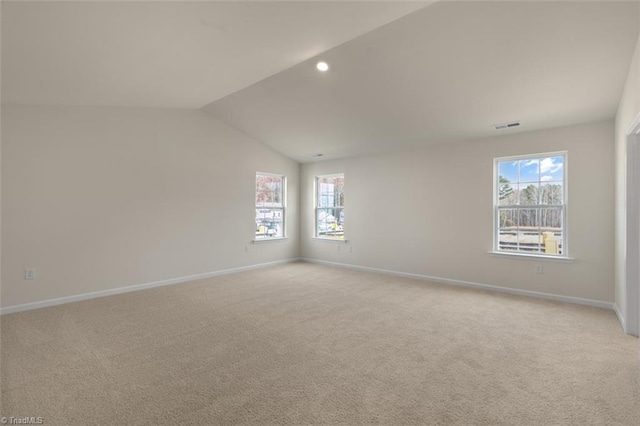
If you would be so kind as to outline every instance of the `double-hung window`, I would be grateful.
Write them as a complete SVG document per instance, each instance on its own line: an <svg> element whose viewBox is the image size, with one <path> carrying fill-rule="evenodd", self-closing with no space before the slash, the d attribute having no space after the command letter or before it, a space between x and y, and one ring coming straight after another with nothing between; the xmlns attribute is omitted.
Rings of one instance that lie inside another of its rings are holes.
<svg viewBox="0 0 640 426"><path fill-rule="evenodd" d="M567 152L500 158L494 159L494 220L495 226L494 251L567 257L566 210L567 184L566 186Z"/></svg>
<svg viewBox="0 0 640 426"><path fill-rule="evenodd" d="M321 238L340 239L344 239L344 174L334 174L330 175L322 175L316 177L316 196L315 219L315 236Z"/></svg>
<svg viewBox="0 0 640 426"><path fill-rule="evenodd" d="M255 197L256 221L255 240L261 240L285 237L285 186L286 180L284 176L275 174L261 173L256 173L256 193Z"/></svg>

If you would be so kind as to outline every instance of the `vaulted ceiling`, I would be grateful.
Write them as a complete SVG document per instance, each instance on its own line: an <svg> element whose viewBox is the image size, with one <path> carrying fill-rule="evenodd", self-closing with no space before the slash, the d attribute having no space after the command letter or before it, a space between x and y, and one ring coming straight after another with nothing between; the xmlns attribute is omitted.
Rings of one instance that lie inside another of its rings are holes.
<svg viewBox="0 0 640 426"><path fill-rule="evenodd" d="M2 103L61 105L182 108L201 108L288 156L302 162L313 161L312 154L323 153L325 159L347 157L414 148L495 134L493 123L522 120L519 132L614 117L638 35L638 4L634 2L487 2L481 1L399 2L303 2L2 2ZM319 73L314 66L320 58L331 65L327 73Z"/></svg>
<svg viewBox="0 0 640 426"><path fill-rule="evenodd" d="M213 101L257 82L424 6L421 2L342 2L150 1L54 1L50 2L2 1L2 101L8 103L63 105L180 108L200 108Z"/></svg>

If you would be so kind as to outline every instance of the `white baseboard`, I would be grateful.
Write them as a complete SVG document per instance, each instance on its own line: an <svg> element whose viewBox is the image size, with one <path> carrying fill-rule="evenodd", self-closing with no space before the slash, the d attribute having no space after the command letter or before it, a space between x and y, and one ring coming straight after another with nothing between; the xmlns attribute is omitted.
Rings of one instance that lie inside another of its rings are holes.
<svg viewBox="0 0 640 426"><path fill-rule="evenodd" d="M491 285L445 278L409 273L401 272L355 265L320 260L307 258L300 258L301 261L364 271L380 273L396 276L429 281L444 284L486 290L503 293L551 300L614 310L614 304L610 302L567 296L553 294Z"/></svg>
<svg viewBox="0 0 640 426"><path fill-rule="evenodd" d="M13 313L58 305L101 297L136 291L167 285L175 284L207 278L235 273L287 263L295 262L302 260L299 258L292 258L283 260L251 265L228 269L186 276L153 282L134 285L99 291L86 293L64 297L17 305L0 308L0 315Z"/></svg>
<svg viewBox="0 0 640 426"><path fill-rule="evenodd" d="M617 305L614 303L612 308L617 316L618 319L621 325L623 330L626 332L626 323L624 317L620 311Z"/></svg>
<svg viewBox="0 0 640 426"><path fill-rule="evenodd" d="M305 258L291 258L282 260L210 272L152 282L58 298L0 308L0 314L8 314L85 300L136 291L157 287L246 271L261 268L300 261L364 271L429 281L438 283L478 289L565 302L613 310L616 314L623 328L626 329L624 319L618 308L614 303L588 299L511 288L451 279L361 266L356 265Z"/></svg>

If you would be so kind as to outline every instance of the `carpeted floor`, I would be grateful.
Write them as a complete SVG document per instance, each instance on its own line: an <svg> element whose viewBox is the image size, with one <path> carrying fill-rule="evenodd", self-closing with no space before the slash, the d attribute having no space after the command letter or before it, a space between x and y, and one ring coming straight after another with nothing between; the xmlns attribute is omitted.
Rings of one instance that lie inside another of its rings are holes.
<svg viewBox="0 0 640 426"><path fill-rule="evenodd" d="M294 425L313 424L338 425L640 425L640 370L637 339L624 334L612 311L426 283L419 281L303 263L297 263L3 316L1 320L1 416L42 416L45 425Z"/></svg>

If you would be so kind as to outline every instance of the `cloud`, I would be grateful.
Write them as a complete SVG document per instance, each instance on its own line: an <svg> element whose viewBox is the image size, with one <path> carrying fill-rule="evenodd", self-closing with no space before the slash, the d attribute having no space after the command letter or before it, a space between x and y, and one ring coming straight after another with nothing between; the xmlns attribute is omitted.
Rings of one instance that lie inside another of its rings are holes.
<svg viewBox="0 0 640 426"><path fill-rule="evenodd" d="M563 165L562 160L558 158L545 158L540 161L540 173L554 173L562 169ZM561 160L558 162L554 161L556 160Z"/></svg>
<svg viewBox="0 0 640 426"><path fill-rule="evenodd" d="M545 176L541 176L540 180L541 182L545 182L553 180L553 177L549 175L543 175Z"/></svg>
<svg viewBox="0 0 640 426"><path fill-rule="evenodd" d="M562 157L550 157L546 158L538 159L533 159L526 161L521 162L521 170L528 167L535 166L535 173L554 173L562 169L563 167Z"/></svg>

